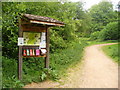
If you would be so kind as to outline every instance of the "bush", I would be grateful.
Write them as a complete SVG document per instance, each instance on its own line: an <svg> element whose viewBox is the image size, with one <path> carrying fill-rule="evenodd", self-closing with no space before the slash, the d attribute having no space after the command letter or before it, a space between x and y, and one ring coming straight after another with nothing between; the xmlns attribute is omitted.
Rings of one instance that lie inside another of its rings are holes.
<svg viewBox="0 0 120 90"><path fill-rule="evenodd" d="M94 32L93 32L90 37L90 40L97 40L100 32L98 31Z"/></svg>
<svg viewBox="0 0 120 90"><path fill-rule="evenodd" d="M53 70L49 69L49 70L44 68L44 60L41 58L27 58L25 59L24 57L23 62L23 72L22 77L23 75L23 79L22 81L18 80L17 76L18 74L17 75L18 69L17 64L17 60L8 58L7 57L3 57L2 60L3 61L2 64L2 68L3 72L1 73L3 73L2 78L2 84L3 82L2 87L5 88L17 88L22 87L26 84L33 82L40 82L45 80L49 78L50 79L55 80L59 79L58 76L58 75L55 70Z"/></svg>
<svg viewBox="0 0 120 90"><path fill-rule="evenodd" d="M67 46L68 45L64 42L66 41L62 39L64 38L60 37L60 36L56 31L52 30L51 29L51 33L52 33L50 37L50 52L52 53L59 49L64 48L64 50Z"/></svg>
<svg viewBox="0 0 120 90"><path fill-rule="evenodd" d="M99 38L99 39L104 40L118 40L120 36L120 33L118 33L118 22L112 22L108 24L107 25L104 29L100 31Z"/></svg>
<svg viewBox="0 0 120 90"><path fill-rule="evenodd" d="M50 60L51 61L50 64L51 62L50 67L54 70L59 71L58 74L60 75L64 75L62 74L66 72L63 72L71 65L77 64L79 60L79 63L82 57L82 53L84 48L87 44L83 41L81 42L76 42L78 41L75 42L71 42L71 43L69 47L69 48L62 50L62 49L58 52L56 52L52 54L51 53Z"/></svg>
<svg viewBox="0 0 120 90"><path fill-rule="evenodd" d="M10 77L17 76L17 61L15 59L11 59L4 57L2 57L2 67L3 73L2 71L3 77ZM12 70L12 71L11 72L11 70Z"/></svg>
<svg viewBox="0 0 120 90"><path fill-rule="evenodd" d="M2 87L5 88L9 88L22 87L24 84L20 81L17 79L17 61L15 59L11 59L4 57L2 57Z"/></svg>

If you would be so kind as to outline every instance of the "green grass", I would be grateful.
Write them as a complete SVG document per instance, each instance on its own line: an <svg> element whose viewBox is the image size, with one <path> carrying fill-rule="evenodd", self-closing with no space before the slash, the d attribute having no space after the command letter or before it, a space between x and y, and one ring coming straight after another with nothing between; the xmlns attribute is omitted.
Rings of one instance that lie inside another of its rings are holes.
<svg viewBox="0 0 120 90"><path fill-rule="evenodd" d="M105 41L89 41L87 42L89 46L90 45L99 44L112 43L118 43L118 41L116 40L109 40Z"/></svg>
<svg viewBox="0 0 120 90"><path fill-rule="evenodd" d="M103 41L93 40L95 41L91 40L89 39L91 38L80 38L80 40L82 40L86 41L88 45L86 46L96 45L94 44L99 44L112 43L118 43L118 40L111 40Z"/></svg>
<svg viewBox="0 0 120 90"><path fill-rule="evenodd" d="M102 48L105 53L112 58L115 62L120 63L119 58L118 49L120 48L120 44L116 44L112 45L109 45L105 46Z"/></svg>

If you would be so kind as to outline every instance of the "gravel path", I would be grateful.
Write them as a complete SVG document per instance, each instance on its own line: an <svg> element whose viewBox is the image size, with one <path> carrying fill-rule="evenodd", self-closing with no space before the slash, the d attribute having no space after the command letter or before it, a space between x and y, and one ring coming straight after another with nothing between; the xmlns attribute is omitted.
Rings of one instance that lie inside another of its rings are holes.
<svg viewBox="0 0 120 90"><path fill-rule="evenodd" d="M111 58L107 57L103 52L101 49L101 47L107 45L111 45L111 42L110 44L106 44L94 45L86 48L85 57L85 64L83 70L83 76L81 77L83 82L80 85L81 88L118 88L118 65L111 60ZM114 44L113 42L112 44Z"/></svg>
<svg viewBox="0 0 120 90"><path fill-rule="evenodd" d="M112 61L109 57L105 55L101 49L102 46L116 44L114 43L110 43L108 44L104 44L94 45L87 47L86 47L84 56L82 64L83 65L79 64L74 68L72 68L68 70L68 77L64 78L62 78L59 82L47 81L40 83L32 83L28 85L27 85L23 88L118 88L118 65Z"/></svg>

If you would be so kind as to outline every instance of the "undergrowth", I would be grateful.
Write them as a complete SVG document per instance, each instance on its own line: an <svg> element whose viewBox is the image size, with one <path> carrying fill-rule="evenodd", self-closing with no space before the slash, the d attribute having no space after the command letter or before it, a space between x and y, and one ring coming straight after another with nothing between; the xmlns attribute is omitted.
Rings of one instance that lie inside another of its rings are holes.
<svg viewBox="0 0 120 90"><path fill-rule="evenodd" d="M60 79L61 77L65 75L66 72L70 65L74 65L81 61L82 55L82 53L85 46L87 45L86 42L81 40L82 41L76 42L71 42L68 48L64 49L60 49L56 52L50 54L50 68L48 69L44 68L44 58L24 58L23 61L23 71L22 75L23 77L22 81L18 80L17 76L18 64L17 66L18 60L13 59L4 57L2 59L3 76L3 88L18 88L22 87L27 84L33 82L39 82L43 81L47 79L50 79L55 81Z"/></svg>

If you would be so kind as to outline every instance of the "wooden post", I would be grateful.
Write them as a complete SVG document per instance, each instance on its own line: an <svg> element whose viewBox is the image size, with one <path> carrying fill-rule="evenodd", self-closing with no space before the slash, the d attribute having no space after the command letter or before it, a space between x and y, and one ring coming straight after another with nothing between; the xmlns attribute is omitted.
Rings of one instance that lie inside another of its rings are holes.
<svg viewBox="0 0 120 90"><path fill-rule="evenodd" d="M18 68L18 79L21 80L22 80L22 46L19 46L19 55ZM21 19L19 17L19 37L23 37L23 30L20 28L22 28L21 25Z"/></svg>
<svg viewBox="0 0 120 90"><path fill-rule="evenodd" d="M50 37L50 30L49 32L47 25L46 28L46 49L47 51L45 59L45 68L49 68L49 44L50 40L49 35Z"/></svg>

